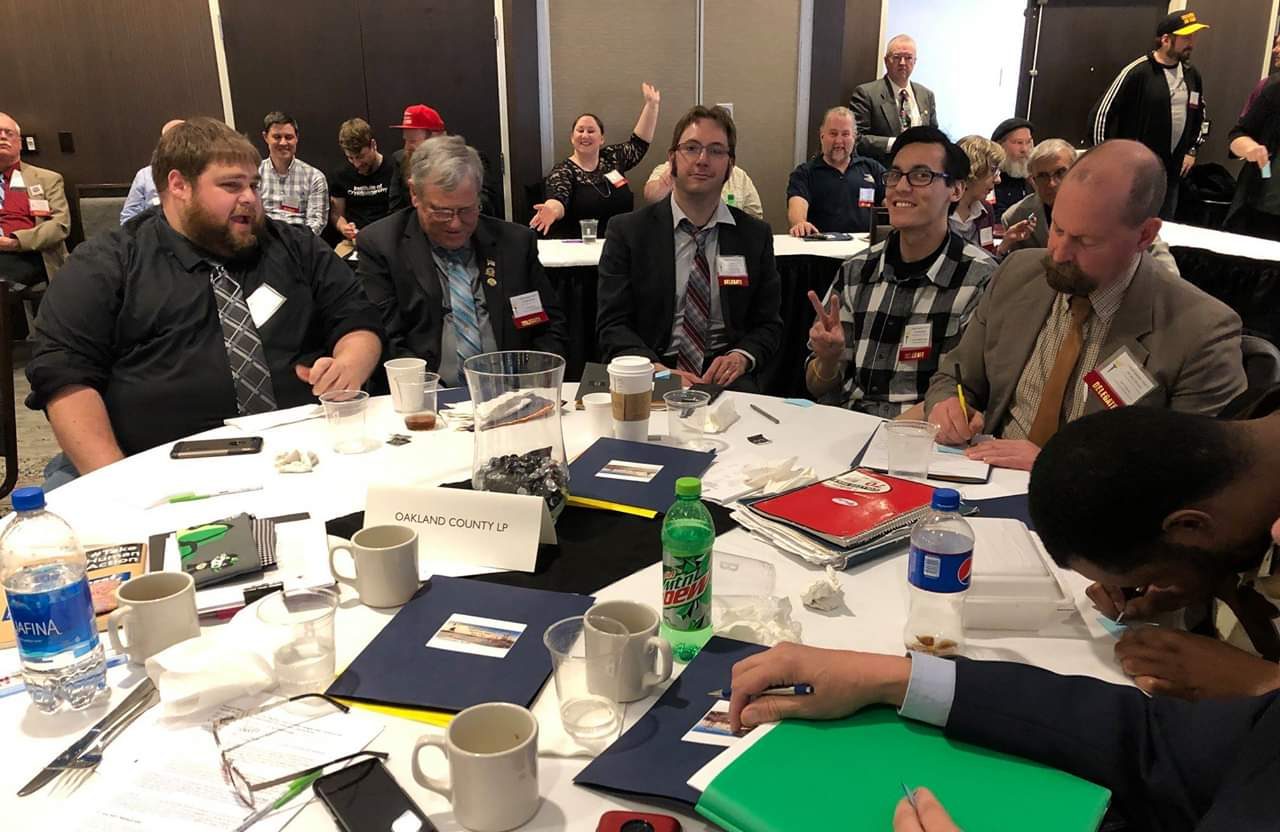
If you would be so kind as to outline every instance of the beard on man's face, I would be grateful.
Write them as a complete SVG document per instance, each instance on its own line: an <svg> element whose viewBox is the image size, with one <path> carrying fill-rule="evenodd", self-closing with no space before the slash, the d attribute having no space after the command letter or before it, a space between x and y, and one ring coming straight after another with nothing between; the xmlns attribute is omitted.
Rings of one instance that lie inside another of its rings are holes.
<svg viewBox="0 0 1280 832"><path fill-rule="evenodd" d="M1026 179L1029 173L1027 160L1014 160L1006 158L1005 162L1001 166L1002 173L1006 174L1010 177L1021 179Z"/></svg>
<svg viewBox="0 0 1280 832"><path fill-rule="evenodd" d="M1097 282L1082 271L1073 263L1058 263L1054 261L1052 255L1046 254L1042 261L1048 284L1057 292L1075 296L1087 296L1096 288Z"/></svg>
<svg viewBox="0 0 1280 832"><path fill-rule="evenodd" d="M250 216L248 235L236 235L235 224L231 218L220 218L211 213L197 200L193 200L184 217L187 232L193 242L212 253L228 259L237 259L249 256L257 250L260 236L266 225L261 213L248 215L237 212L236 216Z"/></svg>

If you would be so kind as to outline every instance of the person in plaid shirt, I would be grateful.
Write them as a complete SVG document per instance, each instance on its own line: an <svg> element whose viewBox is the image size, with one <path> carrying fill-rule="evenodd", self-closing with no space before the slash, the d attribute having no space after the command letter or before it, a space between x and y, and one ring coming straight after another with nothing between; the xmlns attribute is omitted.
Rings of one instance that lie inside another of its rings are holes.
<svg viewBox="0 0 1280 832"><path fill-rule="evenodd" d="M817 315L810 332L811 355L805 373L808 391L820 400L885 418L896 418L923 401L941 355L956 345L997 264L989 255L948 229L948 214L960 197L970 168L967 155L936 127L918 126L903 132L894 144L884 176L885 202L894 230L885 241L845 261L823 302L814 292L808 293Z"/></svg>
<svg viewBox="0 0 1280 832"><path fill-rule="evenodd" d="M296 157L299 134L296 120L282 112L272 112L265 117L262 136L270 154L259 165L260 196L265 214L272 219L294 225L306 226L318 236L323 232L328 222L329 196L327 179L321 171Z"/></svg>

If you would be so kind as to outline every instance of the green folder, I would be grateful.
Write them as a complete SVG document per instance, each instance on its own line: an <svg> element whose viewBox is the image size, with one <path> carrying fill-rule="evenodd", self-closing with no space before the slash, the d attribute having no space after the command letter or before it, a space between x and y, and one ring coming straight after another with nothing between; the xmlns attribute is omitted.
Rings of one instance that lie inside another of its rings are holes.
<svg viewBox="0 0 1280 832"><path fill-rule="evenodd" d="M903 797L902 785L927 787L939 798L959 827L968 831L1030 829L1039 832L1091 832L1099 827L1111 795L1107 789L1049 767L946 738L940 729L900 718L892 708L873 708L836 722L785 721L742 754L712 781L695 807L698 813L729 832L781 832L785 830L890 830L895 806Z"/></svg>

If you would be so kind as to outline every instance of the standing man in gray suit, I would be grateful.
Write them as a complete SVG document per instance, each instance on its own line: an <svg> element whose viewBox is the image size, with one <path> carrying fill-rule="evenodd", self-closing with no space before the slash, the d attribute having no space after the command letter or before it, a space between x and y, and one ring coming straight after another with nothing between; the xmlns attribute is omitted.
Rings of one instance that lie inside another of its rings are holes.
<svg viewBox="0 0 1280 832"><path fill-rule="evenodd" d="M916 63L916 43L911 37L901 33L888 41L884 58L885 74L881 79L858 86L852 94L849 105L855 116L858 138L857 153L885 164L894 139L907 128L921 125L938 126L934 94L930 89L909 80Z"/></svg>
<svg viewBox="0 0 1280 832"><path fill-rule="evenodd" d="M943 356L925 398L926 419L941 426L937 441L953 445L967 445L983 434L965 455L1002 467L1030 470L1041 448L1061 425L1092 412L1135 404L1214 416L1247 386L1242 366L1240 317L1227 306L1162 268L1148 251L1162 223L1156 216L1163 203L1166 179L1163 163L1140 142L1113 139L1088 152L1068 171L1057 193L1047 251L1033 250L1011 254L993 276L957 347ZM956 396L957 365L963 380L967 409Z"/></svg>

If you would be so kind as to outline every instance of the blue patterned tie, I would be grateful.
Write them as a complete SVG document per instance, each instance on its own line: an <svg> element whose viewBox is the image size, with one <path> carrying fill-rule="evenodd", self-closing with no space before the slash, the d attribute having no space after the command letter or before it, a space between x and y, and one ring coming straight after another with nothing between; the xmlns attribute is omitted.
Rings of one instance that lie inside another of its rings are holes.
<svg viewBox="0 0 1280 832"><path fill-rule="evenodd" d="M695 244L695 252L685 288L683 301L682 338L677 353L677 369L700 376L702 374L710 328L711 306L710 270L705 252L705 242L713 225L698 231L688 219L682 219L679 225L680 229L691 236Z"/></svg>
<svg viewBox="0 0 1280 832"><path fill-rule="evenodd" d="M265 351L240 286L222 264L213 264L210 279L217 305L226 353L236 393L238 414L243 415L274 411L276 407L270 372L265 355Z"/></svg>
<svg viewBox="0 0 1280 832"><path fill-rule="evenodd" d="M482 341L476 304L472 288L472 281L464 265L471 255L468 249L442 252L448 280L459 368L459 377L462 378L462 365L467 359L483 352Z"/></svg>

